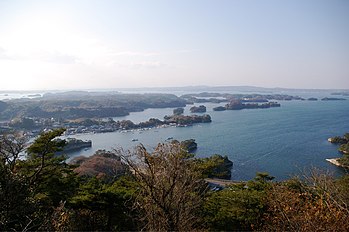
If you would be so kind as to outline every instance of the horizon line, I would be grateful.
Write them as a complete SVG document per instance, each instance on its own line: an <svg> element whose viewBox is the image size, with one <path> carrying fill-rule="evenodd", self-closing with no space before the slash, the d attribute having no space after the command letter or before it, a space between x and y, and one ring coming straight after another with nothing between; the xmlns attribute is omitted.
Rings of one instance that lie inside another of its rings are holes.
<svg viewBox="0 0 349 232"><path fill-rule="evenodd" d="M265 87L249 85L219 85L215 86L209 85L189 85L185 86L159 86L135 87L131 87L109 88L74 88L70 89L66 88L62 89L41 89L25 90L21 89L15 90L14 89L8 90L0 89L0 93L17 92L35 92L64 91L106 91L129 90L141 90L152 89L156 90L165 89L174 89L201 88L214 88L212 89L219 88L252 88L268 90L312 90L310 91L319 90L323 91L328 90L330 90L349 91L349 88L299 88L277 87Z"/></svg>

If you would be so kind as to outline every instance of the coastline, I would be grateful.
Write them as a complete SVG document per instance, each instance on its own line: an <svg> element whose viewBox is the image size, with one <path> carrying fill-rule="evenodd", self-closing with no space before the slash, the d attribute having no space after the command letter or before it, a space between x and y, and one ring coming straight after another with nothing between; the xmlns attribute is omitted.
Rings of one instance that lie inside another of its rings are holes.
<svg viewBox="0 0 349 232"><path fill-rule="evenodd" d="M343 168L338 168L338 166L324 161L328 158L338 158L342 156L337 153L337 146L325 141L334 134L344 134L349 125L346 116L349 109L349 102L339 101L332 104L319 104L319 102L309 102L305 101L299 102L283 102L285 106L269 111L228 111L215 113L211 109L217 104L211 103L207 105L207 113L212 116L214 122L205 124L195 124L185 127L178 127L176 124L150 128L122 130L105 133L80 133L68 136L83 140L92 140L93 144L90 149L72 153L72 156L83 155L89 156L99 148L108 150L114 147L122 147L126 149L131 149L139 143L145 144L149 149L171 137L180 141L193 138L200 144L195 154L199 157L205 157L209 154L217 154L227 155L231 160L235 160L232 176L233 180L248 180L254 178L257 166L259 170L267 171L279 180L287 179L291 175L299 173L299 168L290 165L276 166L284 162L291 163L300 167L313 165L320 168L327 169L339 175L343 173ZM172 109L165 108L145 111L133 114L129 117L119 119L131 120L137 123L147 120L153 115L157 118L171 114ZM277 149L273 150L270 148L277 147L284 149L290 146L297 147L297 150L287 150L287 154L280 156ZM290 137L286 132L292 123L295 133ZM299 153L304 154L304 158L311 157L309 162L305 162L303 158L296 159L293 157L300 157ZM295 116L288 120L284 120L291 114ZM305 144L304 141L313 141L314 143ZM190 106L184 109L186 113ZM132 139L139 139L133 142Z"/></svg>
<svg viewBox="0 0 349 232"><path fill-rule="evenodd" d="M339 167L345 168L349 168L348 166L343 165L338 162L338 160L341 158L329 158L331 159L326 159L326 161L330 162L330 163Z"/></svg>
<svg viewBox="0 0 349 232"><path fill-rule="evenodd" d="M330 158L325 160L337 166L343 167L342 166L338 161L339 158Z"/></svg>

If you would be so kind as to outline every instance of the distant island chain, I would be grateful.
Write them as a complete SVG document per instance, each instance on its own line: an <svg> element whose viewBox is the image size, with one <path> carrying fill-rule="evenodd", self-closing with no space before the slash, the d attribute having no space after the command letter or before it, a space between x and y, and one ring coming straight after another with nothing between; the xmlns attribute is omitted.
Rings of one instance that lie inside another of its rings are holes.
<svg viewBox="0 0 349 232"><path fill-rule="evenodd" d="M71 92L53 93L48 93L43 95L33 94L34 98L27 98L13 99L0 101L0 127L1 131L23 130L26 134L34 136L46 130L63 127L67 129L65 134L88 133L100 133L127 130L157 128L172 126L190 126L197 123L211 123L211 116L207 114L199 115L194 114L188 115L183 115L185 106L192 104L214 103L219 104L225 103L225 106L219 105L213 108L214 111L236 110L249 109L264 109L281 106L281 104L275 101L307 100L301 97L282 94L243 94L215 93L205 92L193 94L185 94L179 97L173 94L124 94L117 92L102 92L72 91ZM173 115L165 116L163 120L156 118L151 118L147 121L136 123L129 120L124 120L116 121L112 118L129 115L130 112L139 112L149 108L170 108L174 108ZM190 108L190 113L197 113L201 114L206 112L206 105L194 106ZM324 97L322 101L345 100L345 98ZM313 97L306 99L310 101L317 101L317 98Z"/></svg>

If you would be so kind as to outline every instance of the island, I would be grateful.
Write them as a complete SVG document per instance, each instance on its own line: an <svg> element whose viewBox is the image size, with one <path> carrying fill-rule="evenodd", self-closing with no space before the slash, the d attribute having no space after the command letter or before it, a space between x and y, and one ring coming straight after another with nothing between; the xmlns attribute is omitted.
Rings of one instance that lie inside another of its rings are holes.
<svg viewBox="0 0 349 232"><path fill-rule="evenodd" d="M180 107L181 108L175 108L173 111L173 115L180 115L184 113L184 108Z"/></svg>
<svg viewBox="0 0 349 232"><path fill-rule="evenodd" d="M246 104L239 100L233 100L229 102L231 103L226 104L225 108L228 110L233 110L250 109L264 109L274 107L280 107L281 105L279 103L275 102L261 103L263 104L253 103L248 103Z"/></svg>
<svg viewBox="0 0 349 232"><path fill-rule="evenodd" d="M202 113L206 112L206 107L203 105L199 105L201 106L196 107L198 106L194 106L190 108L190 111L193 113Z"/></svg>
<svg viewBox="0 0 349 232"><path fill-rule="evenodd" d="M349 92L333 92L335 93L331 93L331 95L338 95L345 96L349 96Z"/></svg>
<svg viewBox="0 0 349 232"><path fill-rule="evenodd" d="M317 101L319 99L312 97L307 99L309 101Z"/></svg>
<svg viewBox="0 0 349 232"><path fill-rule="evenodd" d="M244 102L255 102L260 103L272 101L278 101L283 100L287 101L294 100L306 100L303 98L298 96L294 96L283 94L241 94L219 93L215 93L201 92L203 93L199 93L187 94L183 95L179 98L185 99L187 102L196 103L201 103L210 102L214 103L229 102L232 100L238 100Z"/></svg>
<svg viewBox="0 0 349 232"><path fill-rule="evenodd" d="M321 99L323 101L333 101L346 100L345 98L338 98L330 97L326 97Z"/></svg>
<svg viewBox="0 0 349 232"><path fill-rule="evenodd" d="M164 116L165 121L164 122L165 124L169 124L173 123L178 125L181 126L186 126L191 125L195 123L209 123L212 121L210 115L206 114L205 114L201 116L199 115L186 115L188 116L180 115Z"/></svg>
<svg viewBox="0 0 349 232"><path fill-rule="evenodd" d="M225 111L226 109L226 107L222 106L217 106L219 107L215 107L214 106L213 111Z"/></svg>

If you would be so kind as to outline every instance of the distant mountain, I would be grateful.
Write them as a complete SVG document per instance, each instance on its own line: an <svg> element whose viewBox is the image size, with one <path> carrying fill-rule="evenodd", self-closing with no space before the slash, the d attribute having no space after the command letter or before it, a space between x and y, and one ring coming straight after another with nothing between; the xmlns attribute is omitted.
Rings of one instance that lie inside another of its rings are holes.
<svg viewBox="0 0 349 232"><path fill-rule="evenodd" d="M198 92L206 92L204 91L211 92L215 91L240 92L257 92L264 93L281 92L285 91L290 92L294 91L297 92L301 91L310 92L317 92L322 91L329 92L344 91L348 91L348 89L310 89L282 88L278 87L270 88L266 87L248 86L184 86L180 87L156 87L134 88L116 88L115 90L122 92L125 91L137 91L148 92L146 91L153 92L168 92L175 91Z"/></svg>

